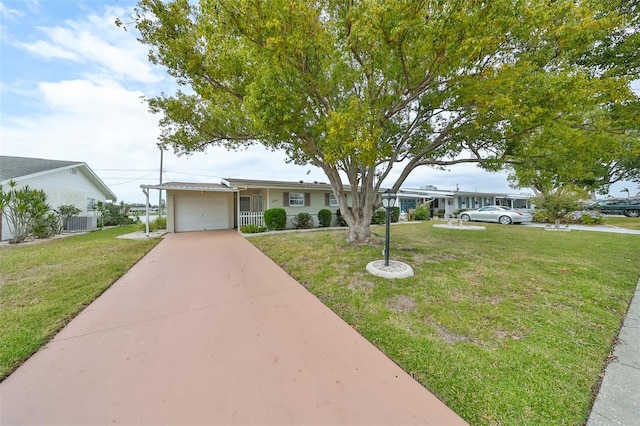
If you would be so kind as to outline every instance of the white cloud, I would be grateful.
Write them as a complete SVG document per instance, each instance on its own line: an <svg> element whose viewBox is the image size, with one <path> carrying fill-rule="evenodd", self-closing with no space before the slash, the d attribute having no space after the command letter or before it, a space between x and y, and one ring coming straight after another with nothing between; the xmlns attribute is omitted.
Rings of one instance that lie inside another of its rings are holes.
<svg viewBox="0 0 640 426"><path fill-rule="evenodd" d="M32 43L16 43L16 46L21 48L31 53L44 58L55 58L66 59L78 62L82 59L77 54L71 51L67 50L60 46L46 42L46 41L39 40L39 41Z"/></svg>
<svg viewBox="0 0 640 426"><path fill-rule="evenodd" d="M117 27L114 22L117 17L126 14L125 10L120 8L106 8L102 14L92 13L85 19L73 21L67 20L54 27L38 27L39 31L45 36L46 40L39 40L27 43L16 43L16 46L44 58L53 58L69 60L83 64L88 68L84 71L88 77L93 73L110 75L112 79L135 81L141 83L156 83L163 80L163 73L159 69L152 67L146 58L146 50L137 40L134 34Z"/></svg>
<svg viewBox="0 0 640 426"><path fill-rule="evenodd" d="M14 20L25 15L22 11L16 9L12 9L7 6L4 2L0 2L0 16L4 19L10 20Z"/></svg>

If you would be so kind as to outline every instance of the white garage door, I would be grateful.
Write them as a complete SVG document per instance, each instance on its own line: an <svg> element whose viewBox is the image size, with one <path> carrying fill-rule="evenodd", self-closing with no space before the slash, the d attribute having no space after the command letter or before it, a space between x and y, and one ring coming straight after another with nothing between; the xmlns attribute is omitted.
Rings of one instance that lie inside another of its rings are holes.
<svg viewBox="0 0 640 426"><path fill-rule="evenodd" d="M228 193L205 192L201 193L176 194L174 199L175 227L175 232L181 232L222 229L230 229L230 217L229 209L230 197Z"/></svg>

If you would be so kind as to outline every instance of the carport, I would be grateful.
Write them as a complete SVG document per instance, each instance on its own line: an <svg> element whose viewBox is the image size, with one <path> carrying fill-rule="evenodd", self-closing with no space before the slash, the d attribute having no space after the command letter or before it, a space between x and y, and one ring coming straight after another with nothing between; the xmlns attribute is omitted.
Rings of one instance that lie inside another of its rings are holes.
<svg viewBox="0 0 640 426"><path fill-rule="evenodd" d="M222 180L221 183L195 183L173 182L156 185L140 185L146 196L147 214L147 224L149 215L149 190L166 191L167 226L167 231L172 233L183 232L233 229L235 225L235 201L237 197L238 190L230 186L226 181Z"/></svg>

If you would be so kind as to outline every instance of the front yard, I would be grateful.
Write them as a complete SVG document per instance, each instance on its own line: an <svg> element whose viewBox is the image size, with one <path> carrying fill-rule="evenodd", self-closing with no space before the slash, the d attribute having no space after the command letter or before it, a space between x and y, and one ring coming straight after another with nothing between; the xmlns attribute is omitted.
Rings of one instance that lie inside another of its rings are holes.
<svg viewBox="0 0 640 426"><path fill-rule="evenodd" d="M472 425L583 424L601 374L640 275L640 236L579 231L547 232L540 228L486 224L486 231L463 231L432 227L430 222L392 226L391 258L411 264L417 276L400 280L388 280L365 273L365 264L381 258L382 244L351 247L344 243L344 230L259 235L249 239L339 315ZM161 240L118 240L115 235L135 231L136 227L123 227L31 245L0 247L0 380L10 373ZM632 229L640 219L621 218ZM372 228L382 238L384 226Z"/></svg>
<svg viewBox="0 0 640 426"><path fill-rule="evenodd" d="M333 231L259 236L249 240L266 253L340 316L472 425L582 424L586 419L603 367L627 309L640 274L640 236L574 231L567 233L546 232L542 229L488 224L486 231L463 231L433 228L432 223L392 226L391 258L409 263L417 273L415 277L395 281L376 277L365 272L366 263L381 258L382 244L375 246L349 247L344 242L343 231ZM384 227L373 228L380 237L384 236Z"/></svg>
<svg viewBox="0 0 640 426"><path fill-rule="evenodd" d="M116 236L138 230L136 225L132 225L25 245L0 245L0 382L53 336L58 331L121 276L160 241L160 239L138 241L117 239Z"/></svg>

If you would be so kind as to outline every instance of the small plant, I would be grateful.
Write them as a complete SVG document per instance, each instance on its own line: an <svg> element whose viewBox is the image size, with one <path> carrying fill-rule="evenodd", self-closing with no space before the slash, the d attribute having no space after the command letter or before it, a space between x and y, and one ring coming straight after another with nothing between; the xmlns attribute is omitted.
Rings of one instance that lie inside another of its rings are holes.
<svg viewBox="0 0 640 426"><path fill-rule="evenodd" d="M81 213L82 210L75 206L76 205L70 204L72 205L60 205L55 211L59 217L62 225L62 229L67 229L70 221Z"/></svg>
<svg viewBox="0 0 640 426"><path fill-rule="evenodd" d="M10 181L6 190L0 186L0 209L8 223L12 236L11 243L19 243L24 241L32 232L34 227L37 223L45 218L50 209L47 199L46 193L42 190L31 189L28 185L18 188L16 181Z"/></svg>
<svg viewBox="0 0 640 426"><path fill-rule="evenodd" d="M281 230L285 229L287 219L286 212L284 208L273 208L271 209L267 209L264 214L265 223L268 229L277 230Z"/></svg>
<svg viewBox="0 0 640 426"><path fill-rule="evenodd" d="M425 220L429 220L431 215L430 210L430 208L431 202L425 202L418 206L415 211L415 220L419 220L420 221Z"/></svg>
<svg viewBox="0 0 640 426"><path fill-rule="evenodd" d="M401 210L400 212L400 207L396 206L397 207L393 207L391 217L391 222L395 223L399 221Z"/></svg>
<svg viewBox="0 0 640 426"><path fill-rule="evenodd" d="M386 210L383 208L376 210L373 214L371 222L371 224L385 224L386 222Z"/></svg>
<svg viewBox="0 0 640 426"><path fill-rule="evenodd" d="M62 223L58 215L52 213L48 213L48 214L37 219L32 229L32 234L37 238L48 238L54 235L60 234L62 227Z"/></svg>
<svg viewBox="0 0 640 426"><path fill-rule="evenodd" d="M255 224L249 224L247 225L242 225L240 229L241 233L248 234L261 233L266 231L268 227Z"/></svg>
<svg viewBox="0 0 640 426"><path fill-rule="evenodd" d="M329 227L331 224L332 214L330 210L326 209L323 209L318 212L318 220L321 228L322 227Z"/></svg>
<svg viewBox="0 0 640 426"><path fill-rule="evenodd" d="M313 227L313 218L309 213L301 212L294 217L292 221L293 227L296 229L309 229Z"/></svg>

